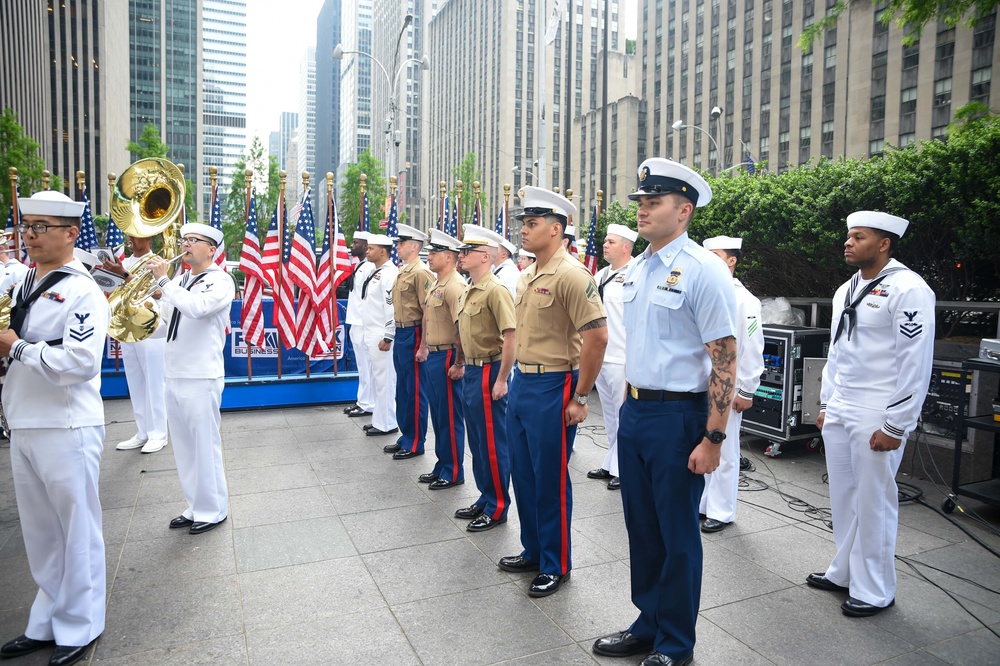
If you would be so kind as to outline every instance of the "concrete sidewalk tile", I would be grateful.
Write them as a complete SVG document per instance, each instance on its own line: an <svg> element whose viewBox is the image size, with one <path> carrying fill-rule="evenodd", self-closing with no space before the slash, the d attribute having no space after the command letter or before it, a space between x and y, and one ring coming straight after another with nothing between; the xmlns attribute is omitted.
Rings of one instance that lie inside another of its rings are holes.
<svg viewBox="0 0 1000 666"><path fill-rule="evenodd" d="M262 468L251 468L236 470L227 470L227 483L230 496L309 487L319 485L319 480L309 464L303 463L278 465Z"/></svg>
<svg viewBox="0 0 1000 666"><path fill-rule="evenodd" d="M246 630L250 632L268 630L284 626L301 624L338 616L386 607L386 602L361 559L357 556L333 560L328 560L246 573L239 576Z"/></svg>
<svg viewBox="0 0 1000 666"><path fill-rule="evenodd" d="M248 660L245 639L239 634L194 641L175 646L156 648L145 652L114 657L101 657L99 646L95 651L93 663L103 666L132 666L136 664L154 664L158 666L246 666Z"/></svg>
<svg viewBox="0 0 1000 666"><path fill-rule="evenodd" d="M360 553L368 553L452 539L462 538L464 532L459 530L450 520L439 511L433 510L424 505L419 505L341 516L342 521Z"/></svg>
<svg viewBox="0 0 1000 666"><path fill-rule="evenodd" d="M389 605L398 605L412 601L506 583L509 579L483 553L467 540L457 539L436 543L432 543L367 554L361 557Z"/></svg>
<svg viewBox="0 0 1000 666"><path fill-rule="evenodd" d="M770 666L774 663L735 638L718 626L703 617L699 617L696 626L695 662L700 666L731 666L735 664L742 666Z"/></svg>
<svg viewBox="0 0 1000 666"><path fill-rule="evenodd" d="M284 443L251 447L232 448L224 450L225 467L228 475L236 470L265 467L276 465L296 464L309 462L300 446Z"/></svg>
<svg viewBox="0 0 1000 666"><path fill-rule="evenodd" d="M490 666L591 666L595 663L592 657L588 654L589 650L580 645L572 645L563 647L496 663Z"/></svg>
<svg viewBox="0 0 1000 666"><path fill-rule="evenodd" d="M382 452L380 446L376 455L369 442L361 442L359 446L369 445L369 448L363 457L352 459L346 459L339 453L325 452L317 453L306 449L306 454L321 484L326 485L384 480L394 483L401 483L410 479L411 475L407 469L394 463L389 455Z"/></svg>
<svg viewBox="0 0 1000 666"><path fill-rule="evenodd" d="M272 666L276 664L321 664L335 666L351 666L390 663L396 666L405 666L422 664L388 609L374 609L341 616L331 617L300 624L247 632L247 641L251 666Z"/></svg>
<svg viewBox="0 0 1000 666"><path fill-rule="evenodd" d="M236 569L231 547L231 540L225 524L203 535L190 535L184 529L172 530L162 538L125 543L121 553L121 560L117 569L116 588L126 587L131 590L140 590L145 587L160 584L167 585L176 580L188 580L209 579L236 574Z"/></svg>
<svg viewBox="0 0 1000 666"><path fill-rule="evenodd" d="M947 663L923 650L917 650L917 651L902 655L898 657L880 663L879 666L947 666Z"/></svg>
<svg viewBox="0 0 1000 666"><path fill-rule="evenodd" d="M927 652L954 666L984 666L997 664L1000 653L1000 639L987 628L981 628L968 634L950 639L926 648ZM994 631L1000 630L1000 626L993 626Z"/></svg>
<svg viewBox="0 0 1000 666"><path fill-rule="evenodd" d="M24 542L19 523L13 523L8 530L6 537L0 540L0 559L15 557L25 556L26 554Z"/></svg>
<svg viewBox="0 0 1000 666"><path fill-rule="evenodd" d="M570 578L557 593L547 597L532 600L537 607L576 642L592 640L630 625L639 613L630 600L630 571L621 562L610 562L586 567L574 567ZM531 578L525 578L523 584L525 590Z"/></svg>
<svg viewBox="0 0 1000 666"><path fill-rule="evenodd" d="M578 532L585 536L617 558L627 560L629 556L629 545L627 529L625 525L623 514L617 513L573 520L573 530Z"/></svg>
<svg viewBox="0 0 1000 666"><path fill-rule="evenodd" d="M324 489L330 498L338 514L344 515L416 505L427 505L428 510L434 510L429 499L417 486L416 482L394 476L376 476L365 480L325 485Z"/></svg>
<svg viewBox="0 0 1000 666"><path fill-rule="evenodd" d="M1000 608L995 590L1000 590L1000 567L996 567L996 558L976 543L967 542L917 554L909 558L916 561L925 563L948 572L954 572L987 588L986 590L952 577L925 568L920 571L942 585L968 599L992 608Z"/></svg>
<svg viewBox="0 0 1000 666"><path fill-rule="evenodd" d="M4 558L0 567L0 589L4 590L4 594L0 595L0 610L6 610L30 606L37 595L38 587L31 575L26 555L21 555ZM27 613L24 618L25 624L27 621Z"/></svg>
<svg viewBox="0 0 1000 666"><path fill-rule="evenodd" d="M335 404L327 406L306 407L282 410L288 427L298 427L328 424L339 429L352 420L343 413L343 405Z"/></svg>
<svg viewBox="0 0 1000 666"><path fill-rule="evenodd" d="M704 557L702 590L700 608L704 610L724 605L791 587L793 583L765 569L717 543L705 543L703 549Z"/></svg>
<svg viewBox="0 0 1000 666"><path fill-rule="evenodd" d="M466 666L489 664L571 644L571 639L511 583L417 601L392 608L396 617L423 664L462 664Z"/></svg>
<svg viewBox="0 0 1000 666"><path fill-rule="evenodd" d="M317 518L234 529L233 538L237 567L240 573L332 559L348 557L358 554L339 517L334 516Z"/></svg>
<svg viewBox="0 0 1000 666"><path fill-rule="evenodd" d="M824 570L836 552L834 545L793 525L778 528L718 541L719 544L771 572L795 584L803 583L807 575L812 572Z"/></svg>
<svg viewBox="0 0 1000 666"><path fill-rule="evenodd" d="M301 520L335 515L335 510L326 493L320 486L281 490L230 497L230 520L236 528L243 528L284 522L290 520Z"/></svg>
<svg viewBox="0 0 1000 666"><path fill-rule="evenodd" d="M279 430L289 427L284 410L252 410L241 412L227 412L223 420L222 429L224 433L230 433L244 431L253 431L269 429Z"/></svg>
<svg viewBox="0 0 1000 666"><path fill-rule="evenodd" d="M571 532L572 564L574 569L593 566L617 561L621 559L613 552L605 547L607 540L602 538L600 543L572 528Z"/></svg>
<svg viewBox="0 0 1000 666"><path fill-rule="evenodd" d="M143 474L136 502L138 505L159 504L170 503L184 500L183 494L178 473L176 469L166 470Z"/></svg>

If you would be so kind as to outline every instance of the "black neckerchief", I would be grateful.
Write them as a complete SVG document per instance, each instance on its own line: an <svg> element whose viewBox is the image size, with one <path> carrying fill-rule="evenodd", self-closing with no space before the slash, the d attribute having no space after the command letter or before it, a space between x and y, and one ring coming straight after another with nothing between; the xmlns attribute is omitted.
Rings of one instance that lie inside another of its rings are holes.
<svg viewBox="0 0 1000 666"><path fill-rule="evenodd" d="M48 274L35 289L28 294L31 285L34 281L35 269L30 272L25 278L20 289L18 303L11 308L10 321L10 328L21 337L21 330L31 305L44 293L57 283L70 274L63 271L54 271Z"/></svg>
<svg viewBox="0 0 1000 666"><path fill-rule="evenodd" d="M346 280L348 293L349 292L353 291L354 286L355 282L355 278L356 274L360 268L367 261L363 259L355 265L355 266L349 278Z"/></svg>
<svg viewBox="0 0 1000 666"><path fill-rule="evenodd" d="M379 267L366 279L363 285L362 292L362 300L366 297L368 286L375 276L379 274L383 267Z"/></svg>
<svg viewBox="0 0 1000 666"><path fill-rule="evenodd" d="M861 280L860 271L852 278L850 287L845 295L844 306L834 339L834 345L846 330L847 338L849 342L857 323L857 307L866 296L891 273L898 269L894 268L890 270L884 270L862 289L861 293L852 299L854 292Z"/></svg>
<svg viewBox="0 0 1000 666"><path fill-rule="evenodd" d="M603 295L605 286L617 276L620 272L626 268L628 264L614 271L610 271L610 266L609 268L609 276L603 281L599 284L598 289L599 296L603 303Z"/></svg>
<svg viewBox="0 0 1000 666"><path fill-rule="evenodd" d="M168 342L176 339L181 315L178 309L174 307L168 329L167 338ZM189 284L182 284L181 286L188 291L204 278L208 271L198 274ZM189 272L184 279L188 279L191 275Z"/></svg>

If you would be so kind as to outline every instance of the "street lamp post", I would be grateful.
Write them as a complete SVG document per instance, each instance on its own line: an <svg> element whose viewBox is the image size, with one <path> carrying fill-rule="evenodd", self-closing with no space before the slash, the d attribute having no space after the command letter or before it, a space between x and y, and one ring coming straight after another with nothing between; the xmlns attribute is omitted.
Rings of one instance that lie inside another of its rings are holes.
<svg viewBox="0 0 1000 666"><path fill-rule="evenodd" d="M529 175L534 178L536 183L538 182L538 176L531 171L527 169L522 169L516 164L512 169L512 171L515 175L519 173L523 173Z"/></svg>
<svg viewBox="0 0 1000 666"><path fill-rule="evenodd" d="M688 128L694 129L706 135L709 139L714 147L719 158L719 162L716 164L721 164L722 155L715 139L711 133L698 126L685 124L682 119L678 119L671 126L673 130L678 131ZM714 107L712 111L713 119L716 119L721 115L722 111L720 107ZM718 167L715 172L718 173Z"/></svg>

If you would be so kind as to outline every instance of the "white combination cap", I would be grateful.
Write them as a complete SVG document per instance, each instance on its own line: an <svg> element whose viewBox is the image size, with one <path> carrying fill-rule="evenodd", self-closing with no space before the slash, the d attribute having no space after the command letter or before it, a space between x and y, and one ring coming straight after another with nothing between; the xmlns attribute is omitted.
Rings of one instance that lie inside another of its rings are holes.
<svg viewBox="0 0 1000 666"><path fill-rule="evenodd" d="M536 258L535 254L522 248L519 252L519 256L526 257L534 259Z"/></svg>
<svg viewBox="0 0 1000 666"><path fill-rule="evenodd" d="M496 239L496 234L478 225L463 224L463 249L469 249L481 247L494 247L498 249L499 245Z"/></svg>
<svg viewBox="0 0 1000 666"><path fill-rule="evenodd" d="M19 197L18 202L19 211L23 215L32 215L79 218L83 215L85 207L84 202L78 202L58 191L47 190L37 192L29 198Z"/></svg>
<svg viewBox="0 0 1000 666"><path fill-rule="evenodd" d="M397 224L397 236L395 240L400 241L405 241L409 240L418 241L422 243L427 241L428 237L426 233L409 225L403 224Z"/></svg>
<svg viewBox="0 0 1000 666"><path fill-rule="evenodd" d="M618 224L609 224L606 231L606 234L612 234L621 237L630 242L635 243L638 236L637 231L634 230L624 225Z"/></svg>
<svg viewBox="0 0 1000 666"><path fill-rule="evenodd" d="M864 227L886 231L894 234L900 237L905 233L909 223L906 219L882 212L872 211L857 211L847 216L847 226L848 230L858 227Z"/></svg>
<svg viewBox="0 0 1000 666"><path fill-rule="evenodd" d="M352 241L356 240L360 240L368 242L371 234L369 232L360 230L355 230Z"/></svg>
<svg viewBox="0 0 1000 666"><path fill-rule="evenodd" d="M521 219L526 216L536 216L555 215L565 219L577 213L577 207L567 198L559 194L546 189L530 186L525 186L519 190L519 196L524 209L514 217Z"/></svg>
<svg viewBox="0 0 1000 666"><path fill-rule="evenodd" d="M502 247L507 250L509 254L513 255L516 251L516 247L509 241L504 238L498 233L490 229L483 227L482 231L485 236L495 241L498 247Z"/></svg>
<svg viewBox="0 0 1000 666"><path fill-rule="evenodd" d="M377 245L391 248L393 245L394 239L383 234L369 233L368 236L368 241L369 245Z"/></svg>
<svg viewBox="0 0 1000 666"><path fill-rule="evenodd" d="M431 229L430 233L430 237L427 249L437 251L447 250L448 251L458 252L462 247L462 242L455 238L437 229Z"/></svg>
<svg viewBox="0 0 1000 666"><path fill-rule="evenodd" d="M636 200L644 196L657 196L670 193L677 193L687 198L698 208L706 205L712 200L712 191L709 185L698 173L686 166L667 158L649 158L642 163L638 170L638 183L636 191L628 195L629 199Z"/></svg>

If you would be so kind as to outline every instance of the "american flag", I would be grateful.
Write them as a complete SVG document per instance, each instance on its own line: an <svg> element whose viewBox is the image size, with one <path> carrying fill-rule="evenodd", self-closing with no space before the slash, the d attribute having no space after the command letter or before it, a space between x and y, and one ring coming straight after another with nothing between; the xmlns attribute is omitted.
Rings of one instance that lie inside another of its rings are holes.
<svg viewBox="0 0 1000 666"><path fill-rule="evenodd" d="M289 349L296 346L295 312L294 301L294 286L289 278L289 267L292 244L291 232L287 219L287 212L282 202L277 210L280 210L284 223L283 241L281 249L281 263L280 270L276 270L274 287L275 295L274 323L284 344L285 348Z"/></svg>
<svg viewBox="0 0 1000 666"><path fill-rule="evenodd" d="M449 200L447 196L445 196L441 211L441 216L439 220L439 230L444 233L448 233L449 223Z"/></svg>
<svg viewBox="0 0 1000 666"><path fill-rule="evenodd" d="M124 235L121 230L113 221L109 219L108 228L105 238L105 246L114 252L116 259L120 262L124 260L125 256L125 240Z"/></svg>
<svg viewBox="0 0 1000 666"><path fill-rule="evenodd" d="M317 303L321 305L319 325L320 335L331 351L336 349L336 329L339 323L335 293L336 288L352 274L353 267L340 222L333 203L332 192L328 198L328 223L317 271ZM331 258L331 235L334 239L335 254Z"/></svg>
<svg viewBox="0 0 1000 666"><path fill-rule="evenodd" d="M90 205L86 192L85 187L82 194L82 201L85 205L83 214L81 220L80 232L75 243L75 247L83 250L90 251L99 246Z"/></svg>
<svg viewBox="0 0 1000 666"><path fill-rule="evenodd" d="M14 219L14 205L13 201L9 212L6 225L6 231L10 238L8 242L10 246L15 258L24 263L28 262L27 254L21 237L14 228L15 224ZM15 190L15 198L20 197L20 189L18 185ZM19 209L18 212L18 223L23 222L23 217ZM17 240L17 245L21 247L18 253L18 248L13 246L15 239Z"/></svg>
<svg viewBox="0 0 1000 666"><path fill-rule="evenodd" d="M477 197L475 201L473 219L473 224L477 226L482 226L482 211L480 199Z"/></svg>
<svg viewBox="0 0 1000 666"><path fill-rule="evenodd" d="M386 235L392 238L398 238L398 213L395 196L393 196L388 217ZM395 242L390 250L390 259L394 265L399 266L399 258Z"/></svg>
<svg viewBox="0 0 1000 666"><path fill-rule="evenodd" d="M218 186L213 189L212 204L210 218L210 226L220 231L223 231L221 208L218 195ZM216 248L214 259L215 264L224 267L226 259L226 250L224 242Z"/></svg>
<svg viewBox="0 0 1000 666"><path fill-rule="evenodd" d="M272 214L265 240L262 255L261 264L266 281L273 289L277 288L276 281L282 254L279 241L278 216L278 207L276 206Z"/></svg>
<svg viewBox="0 0 1000 666"><path fill-rule="evenodd" d="M597 207L595 206L593 210L592 218L586 248L586 252L584 262L585 267L590 271L592 275L596 274L598 266L597 247L596 241L597 219Z"/></svg>
<svg viewBox="0 0 1000 666"><path fill-rule="evenodd" d="M748 151L746 155L747 171L749 175L754 175L756 170L756 166L752 157Z"/></svg>
<svg viewBox="0 0 1000 666"><path fill-rule="evenodd" d="M458 238L458 204L457 200L455 204L452 208L451 215L445 231L454 238Z"/></svg>
<svg viewBox="0 0 1000 666"><path fill-rule="evenodd" d="M315 237L314 221L311 202L311 190L306 190L305 198L301 207L301 216L296 226L288 269L289 280L299 287L299 299L295 322L297 347L310 357L329 351L319 333L319 307L316 294L317 287Z"/></svg>
<svg viewBox="0 0 1000 666"><path fill-rule="evenodd" d="M506 228L505 213L505 209L501 208L501 210L495 222L495 232L503 238L507 240Z"/></svg>
<svg viewBox="0 0 1000 666"><path fill-rule="evenodd" d="M371 231L371 221L368 217L368 194L366 191L365 194L361 199L361 225L359 228L363 231Z"/></svg>
<svg viewBox="0 0 1000 666"><path fill-rule="evenodd" d="M244 242L240 258L239 269L245 274L245 280L241 318L241 326L247 346L264 346L264 326L262 308L263 286L265 279L261 262L255 202L251 193Z"/></svg>

